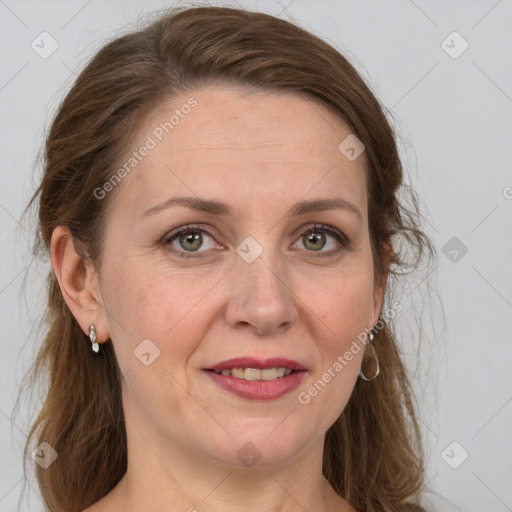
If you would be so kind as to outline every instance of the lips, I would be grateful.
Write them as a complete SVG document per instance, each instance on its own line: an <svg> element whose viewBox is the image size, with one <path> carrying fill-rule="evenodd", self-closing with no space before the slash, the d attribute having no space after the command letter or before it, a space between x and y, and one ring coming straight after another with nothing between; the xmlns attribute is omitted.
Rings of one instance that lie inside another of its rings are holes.
<svg viewBox="0 0 512 512"><path fill-rule="evenodd" d="M306 373L305 367L296 361L285 358L258 359L249 357L244 357L223 361L212 366L204 369L206 375L221 388L244 399L255 400L271 400L279 398L289 393L298 387Z"/></svg>

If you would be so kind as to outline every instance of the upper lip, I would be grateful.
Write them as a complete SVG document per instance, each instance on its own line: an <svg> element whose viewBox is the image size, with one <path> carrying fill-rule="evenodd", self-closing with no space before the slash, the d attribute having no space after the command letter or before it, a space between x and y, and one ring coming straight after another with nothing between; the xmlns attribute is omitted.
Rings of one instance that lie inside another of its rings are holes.
<svg viewBox="0 0 512 512"><path fill-rule="evenodd" d="M252 357L240 357L223 361L204 369L209 370L221 371L226 369L241 368L251 368L260 369L281 367L288 368L292 370L306 370L301 364L296 361L281 357L264 359L260 359Z"/></svg>

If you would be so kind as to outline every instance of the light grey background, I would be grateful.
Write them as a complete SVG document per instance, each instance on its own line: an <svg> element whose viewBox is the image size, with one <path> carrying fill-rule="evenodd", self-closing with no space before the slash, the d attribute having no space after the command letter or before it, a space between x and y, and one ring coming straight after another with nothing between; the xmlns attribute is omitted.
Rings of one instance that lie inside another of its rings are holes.
<svg viewBox="0 0 512 512"><path fill-rule="evenodd" d="M335 45L354 63L384 104L391 110L399 135L405 165L429 212L426 228L439 253L437 290L444 306L446 325L425 339L423 380L414 380L422 406L420 413L427 450L430 486L447 500L438 509L499 512L512 510L512 436L512 378L510 373L512 318L512 122L512 0L472 1L324 1L240 2L244 6L295 20ZM22 487L21 449L28 427L25 417L34 411L26 409L13 418L13 408L21 378L40 340L35 324L42 311L44 264L29 275L26 298L19 297L28 261L29 228L18 223L33 188L33 164L54 109L87 59L105 40L137 21L141 14L174 5L163 1L26 1L0 0L0 145L0 300L2 356L0 360L0 511L15 511ZM56 51L44 60L30 45L45 30L59 43ZM31 505L23 504L21 510L42 510L33 483L29 486ZM438 328L442 320L438 314L433 320ZM459 57L465 40L469 46Z"/></svg>

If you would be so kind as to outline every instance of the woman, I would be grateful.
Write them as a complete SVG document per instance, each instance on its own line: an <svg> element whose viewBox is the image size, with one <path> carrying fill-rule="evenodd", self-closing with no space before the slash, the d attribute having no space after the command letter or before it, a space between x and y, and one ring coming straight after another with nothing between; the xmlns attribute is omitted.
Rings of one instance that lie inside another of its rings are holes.
<svg viewBox="0 0 512 512"><path fill-rule="evenodd" d="M171 10L144 28L109 42L82 71L58 110L46 142L44 178L32 201L39 200L39 241L51 257L47 317L49 329L33 372L50 371L45 404L30 433L42 496L50 511L216 511L220 510L419 511L424 474L422 447L409 382L389 324L403 306L385 301L389 283L407 264L397 247L397 236L415 250L418 257L433 249L411 213L398 202L402 170L392 130L379 103L350 63L328 44L291 23L263 14L216 6Z"/></svg>

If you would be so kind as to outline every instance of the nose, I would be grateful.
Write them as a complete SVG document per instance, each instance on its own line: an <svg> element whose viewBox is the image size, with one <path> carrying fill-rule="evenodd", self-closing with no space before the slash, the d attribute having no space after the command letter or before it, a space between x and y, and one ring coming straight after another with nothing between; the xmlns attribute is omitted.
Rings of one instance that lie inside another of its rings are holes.
<svg viewBox="0 0 512 512"><path fill-rule="evenodd" d="M231 328L248 331L258 336L263 336L282 332L295 323L298 317L293 286L283 265L279 264L278 258L270 258L264 253L250 264L241 259L237 261L235 269L229 273L230 293L226 310L226 321Z"/></svg>

